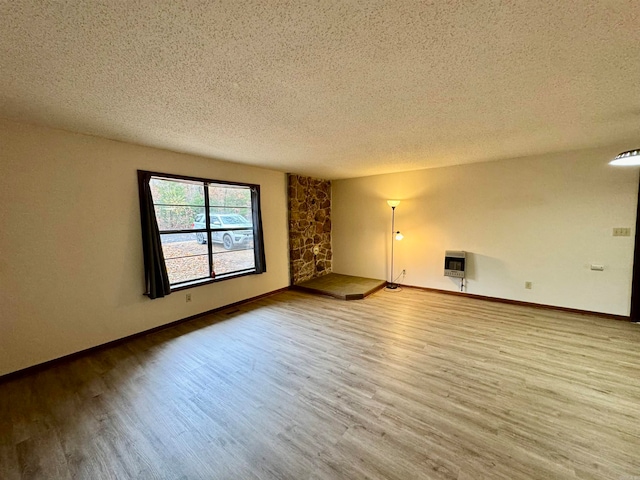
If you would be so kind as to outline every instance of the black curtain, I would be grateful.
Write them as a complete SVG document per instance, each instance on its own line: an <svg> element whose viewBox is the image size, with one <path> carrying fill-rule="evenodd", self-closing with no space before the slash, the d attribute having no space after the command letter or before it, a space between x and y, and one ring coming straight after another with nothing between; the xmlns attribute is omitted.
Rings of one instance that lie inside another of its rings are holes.
<svg viewBox="0 0 640 480"><path fill-rule="evenodd" d="M258 274L266 272L266 259L265 255L261 213L260 204L260 193L259 186L251 186L252 212L252 217L254 240L255 268Z"/></svg>
<svg viewBox="0 0 640 480"><path fill-rule="evenodd" d="M155 214L152 195L149 183L151 179L151 173L138 170L138 177L141 220L146 289L144 294L153 299L163 297L171 293L170 283L166 268L157 221Z"/></svg>

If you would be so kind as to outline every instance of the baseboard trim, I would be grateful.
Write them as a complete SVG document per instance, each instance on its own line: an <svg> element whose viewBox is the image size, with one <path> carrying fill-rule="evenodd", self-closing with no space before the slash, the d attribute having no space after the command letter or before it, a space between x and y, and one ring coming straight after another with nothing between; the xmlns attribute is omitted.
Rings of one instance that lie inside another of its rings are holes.
<svg viewBox="0 0 640 480"><path fill-rule="evenodd" d="M162 325L145 330L114 340L69 354L41 363L37 364L9 373L0 376L0 383L6 382L44 370L60 363L64 363L94 352L112 347L143 336L147 335L185 323L202 317L247 304L263 298L278 294L290 290L289 286L246 299L219 307L200 313Z"/></svg>
<svg viewBox="0 0 640 480"><path fill-rule="evenodd" d="M631 317L622 315L610 314L585 310L528 302L481 295L463 292L454 291L425 287L409 285L400 285L404 288L407 288L458 296L466 297L493 302L530 307L547 310L552 310L585 315L597 316L603 318L612 319L622 321L631 321Z"/></svg>

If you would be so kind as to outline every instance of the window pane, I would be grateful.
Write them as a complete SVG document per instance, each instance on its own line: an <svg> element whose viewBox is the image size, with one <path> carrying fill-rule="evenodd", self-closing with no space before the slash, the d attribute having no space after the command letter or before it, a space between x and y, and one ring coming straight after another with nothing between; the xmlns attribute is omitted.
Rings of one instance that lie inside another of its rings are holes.
<svg viewBox="0 0 640 480"><path fill-rule="evenodd" d="M200 206L204 206L204 183L198 182L189 182L182 180L170 180L154 178L150 181L151 192L153 197L154 204L173 205Z"/></svg>
<svg viewBox="0 0 640 480"><path fill-rule="evenodd" d="M207 245L199 242L206 242L206 234L203 238L200 234L162 234L161 239L165 261L171 284L197 279L209 277L208 258L208 252Z"/></svg>
<svg viewBox="0 0 640 480"><path fill-rule="evenodd" d="M253 231L248 229L238 230L226 230L229 228L237 228L237 226L232 227L226 223L223 228L215 227L214 225L214 230L212 231L211 236L214 246L222 246L224 250L231 250L251 248L253 247Z"/></svg>
<svg viewBox="0 0 640 480"><path fill-rule="evenodd" d="M204 184L174 180L168 180L153 178L150 183L159 230L186 230L196 228L205 228L204 221ZM199 221L204 224L198 226Z"/></svg>
<svg viewBox="0 0 640 480"><path fill-rule="evenodd" d="M253 226L251 220L242 215L236 214L210 214L211 228L214 232L214 242L222 243L224 236L228 239L233 239L235 243L248 240L248 237L252 236L253 232Z"/></svg>
<svg viewBox="0 0 640 480"><path fill-rule="evenodd" d="M250 219L251 217L251 191L249 187L226 186L211 184L209 187L209 200L212 214L238 214Z"/></svg>
<svg viewBox="0 0 640 480"><path fill-rule="evenodd" d="M231 272L236 272L255 268L255 261L253 248L241 250L225 251L214 253L213 258L214 270L217 277Z"/></svg>
<svg viewBox="0 0 640 480"><path fill-rule="evenodd" d="M214 270L217 276L223 275L228 273L251 269L255 269L255 259L253 245L253 233L246 234L242 231L228 232L234 234L234 243L228 248L230 243L218 243L214 237L213 250L213 260ZM228 241L228 238L224 241Z"/></svg>
<svg viewBox="0 0 640 480"><path fill-rule="evenodd" d="M209 274L208 261L208 255L199 255L201 256L179 258L175 259L165 259L167 270L171 285L197 279L208 278Z"/></svg>
<svg viewBox="0 0 640 480"><path fill-rule="evenodd" d="M159 231L174 230L185 230L206 228L205 207L199 207L171 206L159 205L155 204L154 207L158 224Z"/></svg>

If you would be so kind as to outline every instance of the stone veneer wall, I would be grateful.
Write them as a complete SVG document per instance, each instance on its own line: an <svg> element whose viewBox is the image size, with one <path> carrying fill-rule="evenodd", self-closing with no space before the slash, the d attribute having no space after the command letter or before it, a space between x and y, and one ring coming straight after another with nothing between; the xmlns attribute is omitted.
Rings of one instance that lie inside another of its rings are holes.
<svg viewBox="0 0 640 480"><path fill-rule="evenodd" d="M331 181L289 174L288 179L289 237L291 282L295 284L330 273L332 269L331 228ZM317 246L317 254L313 253Z"/></svg>

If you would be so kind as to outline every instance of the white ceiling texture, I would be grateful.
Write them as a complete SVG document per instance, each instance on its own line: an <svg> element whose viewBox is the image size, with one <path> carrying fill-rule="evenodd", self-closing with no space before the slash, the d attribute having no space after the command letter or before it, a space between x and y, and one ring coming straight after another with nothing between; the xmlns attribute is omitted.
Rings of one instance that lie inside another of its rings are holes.
<svg viewBox="0 0 640 480"><path fill-rule="evenodd" d="M640 147L640 2L636 0L567 1L489 0L378 1L374 0L293 1L47 0L0 0L0 117L172 150L330 179L343 178L614 145Z"/></svg>

